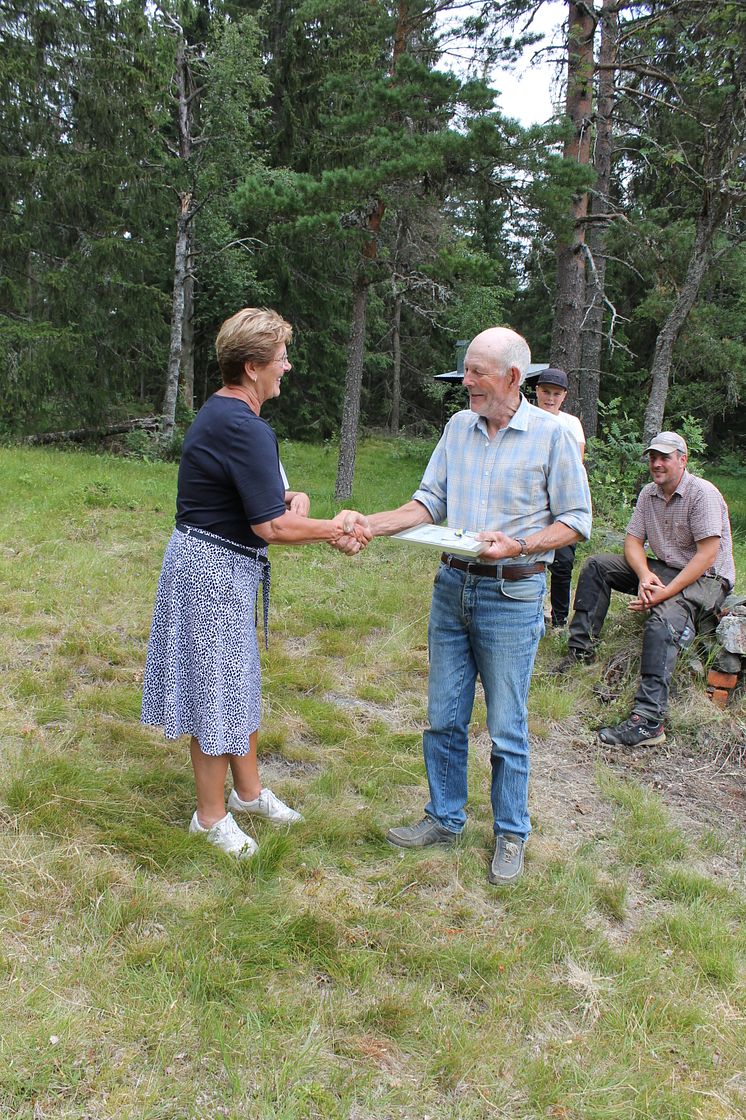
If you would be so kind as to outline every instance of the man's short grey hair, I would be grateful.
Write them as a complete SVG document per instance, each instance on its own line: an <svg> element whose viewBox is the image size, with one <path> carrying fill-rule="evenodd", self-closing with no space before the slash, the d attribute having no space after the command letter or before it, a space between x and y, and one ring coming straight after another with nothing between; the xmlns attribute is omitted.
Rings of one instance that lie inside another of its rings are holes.
<svg viewBox="0 0 746 1120"><path fill-rule="evenodd" d="M531 360L531 352L528 344L522 336L516 334L506 342L501 356L504 362L506 370L512 367L517 367L520 372L520 381L522 385L528 373Z"/></svg>

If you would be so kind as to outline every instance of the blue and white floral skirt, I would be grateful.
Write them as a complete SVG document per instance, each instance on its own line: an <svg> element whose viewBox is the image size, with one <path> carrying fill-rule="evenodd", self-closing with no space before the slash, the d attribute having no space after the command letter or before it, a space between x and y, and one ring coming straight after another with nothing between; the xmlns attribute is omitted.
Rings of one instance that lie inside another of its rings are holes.
<svg viewBox="0 0 746 1120"><path fill-rule="evenodd" d="M206 755L246 755L250 750L249 736L259 727L261 679L256 623L258 587L262 581L266 625L269 582L269 563L265 549L243 553L231 550L232 541L200 531L200 538L174 529L166 551L158 586L147 655L143 689L141 722L163 727L167 739L192 734Z"/></svg>

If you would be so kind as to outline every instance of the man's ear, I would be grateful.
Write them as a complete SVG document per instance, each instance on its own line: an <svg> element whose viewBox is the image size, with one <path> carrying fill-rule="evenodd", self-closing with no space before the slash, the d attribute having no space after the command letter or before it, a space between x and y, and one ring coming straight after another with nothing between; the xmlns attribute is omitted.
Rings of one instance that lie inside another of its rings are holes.
<svg viewBox="0 0 746 1120"><path fill-rule="evenodd" d="M516 366L511 366L508 371L508 375L511 389L520 388L521 382L521 374L520 369Z"/></svg>

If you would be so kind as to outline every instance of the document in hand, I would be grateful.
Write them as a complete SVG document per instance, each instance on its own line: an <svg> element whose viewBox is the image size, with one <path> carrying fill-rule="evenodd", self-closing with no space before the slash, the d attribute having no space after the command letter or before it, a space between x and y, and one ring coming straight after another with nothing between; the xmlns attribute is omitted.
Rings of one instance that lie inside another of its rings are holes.
<svg viewBox="0 0 746 1120"><path fill-rule="evenodd" d="M432 547L452 554L470 557L476 557L488 546L488 542L476 540L476 534L462 530L458 530L445 526L427 524L414 527L392 535L392 539L396 539Z"/></svg>

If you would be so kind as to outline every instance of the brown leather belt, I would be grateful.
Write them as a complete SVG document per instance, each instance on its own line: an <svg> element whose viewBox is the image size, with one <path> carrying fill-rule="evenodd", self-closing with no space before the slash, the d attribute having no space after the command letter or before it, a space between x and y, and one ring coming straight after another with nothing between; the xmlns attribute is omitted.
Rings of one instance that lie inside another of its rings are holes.
<svg viewBox="0 0 746 1120"><path fill-rule="evenodd" d="M443 552L441 556L441 562L447 566L467 573L471 575L496 578L512 581L520 580L545 571L546 565L543 561L525 565L489 565L470 562Z"/></svg>

